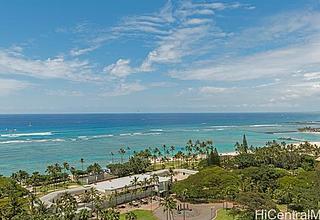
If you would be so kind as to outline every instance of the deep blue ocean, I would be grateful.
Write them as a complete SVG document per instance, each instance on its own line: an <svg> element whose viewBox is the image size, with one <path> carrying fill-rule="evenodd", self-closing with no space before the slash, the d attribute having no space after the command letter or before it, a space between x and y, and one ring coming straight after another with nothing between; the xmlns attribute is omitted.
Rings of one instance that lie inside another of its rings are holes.
<svg viewBox="0 0 320 220"><path fill-rule="evenodd" d="M309 134L297 132L297 128L307 126L320 127L320 113L196 113L146 114L69 114L47 115L0 115L0 174L7 175L20 169L31 171L37 170L43 172L48 164L67 161L73 166L80 167L80 158L84 158L86 165L98 161L103 167L111 161L110 152L114 152L116 156L120 147L131 147L127 154L149 147L160 147L164 144L176 146L177 151L190 139L197 140L204 140L211 139L221 153L234 151L234 144L242 139L242 135L246 133L249 145L262 146L268 141L273 140L291 142L306 141L320 141L320 134Z"/></svg>

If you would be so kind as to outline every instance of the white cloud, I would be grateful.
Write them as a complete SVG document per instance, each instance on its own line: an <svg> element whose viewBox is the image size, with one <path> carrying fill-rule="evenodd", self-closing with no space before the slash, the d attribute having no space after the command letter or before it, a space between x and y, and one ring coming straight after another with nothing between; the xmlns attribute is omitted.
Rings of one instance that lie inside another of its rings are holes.
<svg viewBox="0 0 320 220"><path fill-rule="evenodd" d="M319 80L320 78L320 72L307 72L309 73L304 73L304 78L307 80Z"/></svg>
<svg viewBox="0 0 320 220"><path fill-rule="evenodd" d="M99 49L99 45L94 45L86 48L84 48L78 49L80 48L75 48L70 51L70 55L73 56L80 56L88 53L97 49L98 47Z"/></svg>
<svg viewBox="0 0 320 220"><path fill-rule="evenodd" d="M21 81L10 79L0 79L0 96L5 96L18 91L24 89L30 85L29 83Z"/></svg>
<svg viewBox="0 0 320 220"><path fill-rule="evenodd" d="M175 19L172 12L173 8L172 2L169 0L160 10L154 13L148 13L141 15L128 16L123 18L118 24L110 28L103 29L98 31L91 40L88 41L92 44L87 48L91 48L98 45L96 49L98 48L106 42L117 39L122 38L126 38L130 37L132 39L136 38L141 39L142 37L146 37L145 40L149 39L157 38L161 36L167 36L170 32L169 27L174 23Z"/></svg>
<svg viewBox="0 0 320 220"><path fill-rule="evenodd" d="M146 90L147 88L146 86L142 85L138 82L135 82L131 83L119 83L112 91L104 93L100 96L122 96L129 95L129 94L138 92Z"/></svg>
<svg viewBox="0 0 320 220"><path fill-rule="evenodd" d="M174 5L169 0L164 8L157 14L138 16L129 17L120 25L112 29L118 33L123 33L127 36L148 33L154 34L156 37L155 48L149 52L147 56L139 67L134 68L136 72L149 72L155 69L154 65L159 64L168 64L179 63L186 57L192 55L197 56L207 52L211 45L207 45L207 40L213 37L220 39L228 35L222 32L219 28L216 27L213 16L215 11L242 7L242 5L237 3L230 4L218 3L194 3L191 1L180 1ZM206 14L205 18L198 18L202 16Z"/></svg>
<svg viewBox="0 0 320 220"><path fill-rule="evenodd" d="M80 97L85 95L80 91L72 90L48 90L46 93L47 95L52 96L70 97Z"/></svg>
<svg viewBox="0 0 320 220"><path fill-rule="evenodd" d="M174 70L169 73L172 77L184 80L205 80L228 81L238 81L243 80L265 78L280 77L292 77L301 75L301 70L306 71L310 71L310 69L320 69L320 41L317 34L312 40L308 40L300 44L296 44L285 47L238 58L231 58L223 60L199 63L185 69L179 70Z"/></svg>
<svg viewBox="0 0 320 220"><path fill-rule="evenodd" d="M45 79L46 78L56 78L81 81L84 80L94 80L98 78L91 76L92 72L91 67L88 61L72 60L66 60L62 57L49 58L45 60L35 59L30 59L25 57L21 54L11 54L5 51L0 51L0 74L5 75L13 74L20 75L26 75L32 77Z"/></svg>
<svg viewBox="0 0 320 220"><path fill-rule="evenodd" d="M105 72L111 75L111 76L118 77L120 78L125 77L136 71L131 67L130 66L130 60L123 59L119 59L116 63L109 65L108 66L104 68L104 72Z"/></svg>
<svg viewBox="0 0 320 220"><path fill-rule="evenodd" d="M185 23L185 25L197 25L207 23L211 21L210 19L205 19L195 18L191 18L193 19L188 19Z"/></svg>
<svg viewBox="0 0 320 220"><path fill-rule="evenodd" d="M299 99L301 98L308 97L320 94L320 82L313 82L309 83L301 83L295 84L288 86L284 93L282 97L283 100Z"/></svg>
<svg viewBox="0 0 320 220"><path fill-rule="evenodd" d="M208 86L203 87L199 88L199 92L202 94L207 95L213 95L225 92L229 90L228 88L218 87Z"/></svg>
<svg viewBox="0 0 320 220"><path fill-rule="evenodd" d="M213 37L216 39L223 38L228 35L220 30L215 24L213 15L215 10L220 10L236 8L242 6L239 4L209 3L193 3L190 1L186 1L181 4L181 6L175 9L173 13L176 19L176 25L170 29L170 34L161 38L156 48L150 51L140 67L140 71L150 71L154 70L154 64L166 64L179 63L185 58L192 55L195 57L207 53L209 48L208 41ZM209 15L211 10L211 16L207 16L203 18L196 17L203 15L203 9Z"/></svg>
<svg viewBox="0 0 320 220"><path fill-rule="evenodd" d="M263 48L268 43L278 44L283 45L293 43L301 42L301 40L320 31L320 13L316 11L303 10L301 11L295 11L280 13L264 19L258 26L250 27L246 28L238 33L234 33L234 36L226 42L227 47L234 51L235 50L242 50L245 48L255 48L262 44Z"/></svg>
<svg viewBox="0 0 320 220"><path fill-rule="evenodd" d="M193 44L194 44L203 37L204 37L209 30L209 26L196 26L194 27L182 28L177 30L172 34L163 39L160 43L158 47L150 52L147 57L144 61L141 66L141 71L151 71L153 64L167 64L180 62L182 58L191 54L193 50Z"/></svg>

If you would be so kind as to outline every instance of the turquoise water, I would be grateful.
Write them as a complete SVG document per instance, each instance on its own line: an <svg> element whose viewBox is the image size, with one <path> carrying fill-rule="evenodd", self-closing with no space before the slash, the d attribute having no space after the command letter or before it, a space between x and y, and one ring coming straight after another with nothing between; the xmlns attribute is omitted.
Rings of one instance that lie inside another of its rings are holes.
<svg viewBox="0 0 320 220"><path fill-rule="evenodd" d="M93 162L98 162L104 166L111 161L110 152L114 152L116 156L120 147L131 147L127 154L149 147L160 147L164 144L176 146L177 150L185 146L186 140L193 139L205 140L211 139L220 152L229 152L234 150L235 141L241 141L242 135L246 133L249 144L256 146L264 145L266 141L288 139L286 142L309 141L320 141L320 134L308 134L297 132L297 128L307 126L320 127L320 113L214 113L198 114L85 114L49 115L0 115L0 174L9 175L13 172L22 169L29 171L39 170L43 172L47 165L58 162L68 161L72 166L80 167L79 159L84 157L86 165Z"/></svg>

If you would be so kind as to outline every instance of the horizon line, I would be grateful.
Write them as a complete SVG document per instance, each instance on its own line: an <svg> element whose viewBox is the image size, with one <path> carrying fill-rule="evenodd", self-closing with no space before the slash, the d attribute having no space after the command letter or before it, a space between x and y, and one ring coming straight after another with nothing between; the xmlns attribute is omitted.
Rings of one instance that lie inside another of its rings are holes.
<svg viewBox="0 0 320 220"><path fill-rule="evenodd" d="M41 113L42 112L36 113L0 113L0 115L97 115L102 114L100 115L107 114L157 114L247 114L261 114L266 113L270 114L277 113L306 113L311 114L320 113L320 111L222 111L218 111L214 112L59 112L53 113L55 112Z"/></svg>

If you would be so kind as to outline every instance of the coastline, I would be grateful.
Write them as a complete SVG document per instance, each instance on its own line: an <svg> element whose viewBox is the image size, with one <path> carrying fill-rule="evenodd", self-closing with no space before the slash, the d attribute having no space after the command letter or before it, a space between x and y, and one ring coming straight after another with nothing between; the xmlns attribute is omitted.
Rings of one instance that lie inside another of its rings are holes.
<svg viewBox="0 0 320 220"><path fill-rule="evenodd" d="M234 151L230 151L232 152L219 153L220 156L237 156L238 154L238 152ZM320 141L316 142L318 141L305 141L312 145L315 145L320 146ZM293 143L293 145L298 146L301 144L303 144L306 142L295 142L297 143Z"/></svg>

